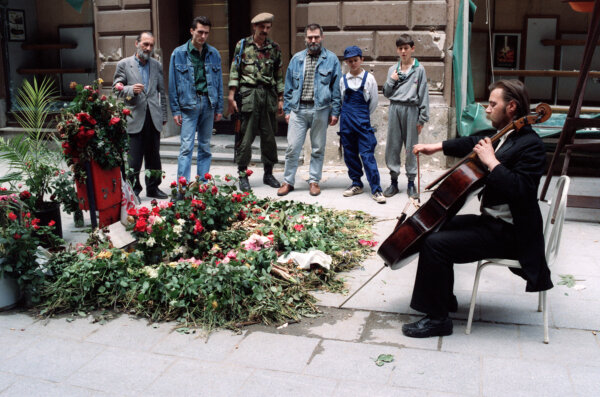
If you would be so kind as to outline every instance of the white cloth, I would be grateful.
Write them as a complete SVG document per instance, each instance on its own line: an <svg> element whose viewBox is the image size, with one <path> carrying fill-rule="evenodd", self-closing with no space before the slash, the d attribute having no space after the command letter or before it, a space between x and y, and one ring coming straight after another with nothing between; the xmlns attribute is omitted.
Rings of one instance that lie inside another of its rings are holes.
<svg viewBox="0 0 600 397"><path fill-rule="evenodd" d="M299 269L309 269L312 264L316 264L328 270L329 270L332 262L331 256L327 255L323 251L311 249L307 252L302 253L293 251L286 255L280 256L277 260L278 263L288 263L291 259Z"/></svg>
<svg viewBox="0 0 600 397"><path fill-rule="evenodd" d="M365 86L363 92L364 97L365 101L369 103L369 113L372 114L376 108L378 104L378 90L376 81L373 75L370 72L365 82ZM360 86L365 73L369 73L364 70L356 76L353 76L349 71L346 75L347 82L350 89L357 90ZM342 100L344 96L345 90L345 86L343 76L340 80L340 89ZM370 98L372 100L369 102Z"/></svg>

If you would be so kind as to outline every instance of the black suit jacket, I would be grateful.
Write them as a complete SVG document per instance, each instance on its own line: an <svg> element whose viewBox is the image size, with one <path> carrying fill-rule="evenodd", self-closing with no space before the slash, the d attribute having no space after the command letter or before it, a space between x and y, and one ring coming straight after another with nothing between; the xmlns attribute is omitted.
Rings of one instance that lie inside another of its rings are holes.
<svg viewBox="0 0 600 397"><path fill-rule="evenodd" d="M527 280L526 290L530 292L547 290L553 287L550 277L550 271L545 260L545 246L543 232L543 221L538 202L537 195L540 179L544 172L546 155L544 145L539 137L530 126L526 126L512 133L496 153L497 158L501 164L495 167L484 180L483 205L487 207L503 204L508 204L512 214L516 233L517 246L516 253L522 269L510 269ZM443 150L446 155L462 157L470 153L475 145L483 137L477 136L470 136L443 142Z"/></svg>

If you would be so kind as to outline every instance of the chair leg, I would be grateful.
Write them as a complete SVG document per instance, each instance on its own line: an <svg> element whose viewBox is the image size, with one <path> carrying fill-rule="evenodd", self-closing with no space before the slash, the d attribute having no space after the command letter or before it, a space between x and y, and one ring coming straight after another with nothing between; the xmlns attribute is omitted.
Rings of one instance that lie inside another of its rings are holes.
<svg viewBox="0 0 600 397"><path fill-rule="evenodd" d="M466 334L469 335L471 331L472 322L473 318L476 299L478 287L481 271L483 267L480 260L477 266L475 277L473 290L471 299L469 312L467 324L465 331Z"/></svg>
<svg viewBox="0 0 600 397"><path fill-rule="evenodd" d="M538 307L537 311L540 312L544 311L543 310L543 300L542 293L541 291L538 295Z"/></svg>
<svg viewBox="0 0 600 397"><path fill-rule="evenodd" d="M548 313L547 296L546 291L542 291L541 293L540 291L540 297L542 301L543 309L544 334L544 343L547 344L549 343L549 339L548 320Z"/></svg>

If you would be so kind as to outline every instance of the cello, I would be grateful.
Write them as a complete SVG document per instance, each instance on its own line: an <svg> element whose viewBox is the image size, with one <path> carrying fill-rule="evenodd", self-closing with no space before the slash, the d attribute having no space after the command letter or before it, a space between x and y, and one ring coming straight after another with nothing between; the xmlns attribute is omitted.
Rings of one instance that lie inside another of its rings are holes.
<svg viewBox="0 0 600 397"><path fill-rule="evenodd" d="M384 260L385 264L395 270L404 266L409 263L418 255L421 243L425 236L436 231L459 211L467 200L479 191L483 186L484 179L490 171L481 163L475 153L471 152L445 173L428 185L425 189L429 190L439 184L427 202L420 206L414 214L407 218L404 213L399 219L393 231L382 244L377 252L380 257ZM534 114L514 120L490 138L493 144L502 137L517 131L527 125L545 122L552 113L549 105L542 103L536 107Z"/></svg>

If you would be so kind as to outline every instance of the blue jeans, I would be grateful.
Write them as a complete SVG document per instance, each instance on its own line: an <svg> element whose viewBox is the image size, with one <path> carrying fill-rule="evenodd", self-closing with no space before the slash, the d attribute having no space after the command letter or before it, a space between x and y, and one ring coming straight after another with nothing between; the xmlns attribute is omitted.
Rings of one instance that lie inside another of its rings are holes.
<svg viewBox="0 0 600 397"><path fill-rule="evenodd" d="M212 134L214 118L214 109L210 107L210 103L207 96L199 96L196 106L192 109L182 109L182 125L180 135L181 145L178 159L177 178L183 176L190 182L191 166L196 130L198 135L197 174L204 181L204 175L209 172L212 155L210 149L210 141Z"/></svg>
<svg viewBox="0 0 600 397"><path fill-rule="evenodd" d="M298 166L298 159L305 141L307 131L310 127L311 153L311 157L309 171L309 183L318 183L321 178L324 159L326 139L326 134L330 109L314 110L312 105L309 106L301 104L298 111L291 111L287 135L288 145L285 156L284 182L293 186L295 182L295 177Z"/></svg>

